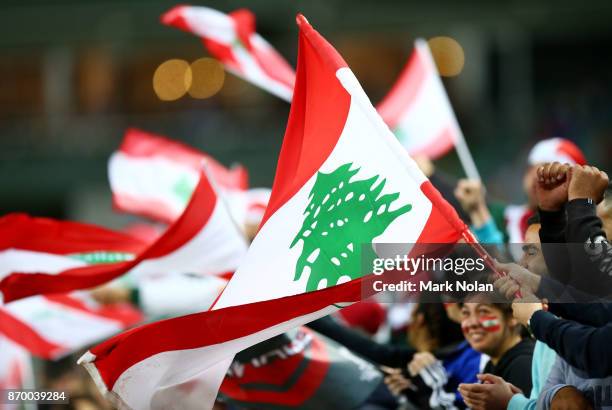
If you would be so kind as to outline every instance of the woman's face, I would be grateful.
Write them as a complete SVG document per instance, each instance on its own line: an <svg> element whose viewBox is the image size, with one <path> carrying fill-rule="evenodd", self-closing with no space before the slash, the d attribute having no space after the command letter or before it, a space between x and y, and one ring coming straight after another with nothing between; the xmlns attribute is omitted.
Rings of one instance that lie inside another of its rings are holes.
<svg viewBox="0 0 612 410"><path fill-rule="evenodd" d="M461 309L461 323L463 334L468 342L474 350L493 356L500 350L505 338L508 334L508 324L504 317L503 312L490 304L476 302L464 303Z"/></svg>

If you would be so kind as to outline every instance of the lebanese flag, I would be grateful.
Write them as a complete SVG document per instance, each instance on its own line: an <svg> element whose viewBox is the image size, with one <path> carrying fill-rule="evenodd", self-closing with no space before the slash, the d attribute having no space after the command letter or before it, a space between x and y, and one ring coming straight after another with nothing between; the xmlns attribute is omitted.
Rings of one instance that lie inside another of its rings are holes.
<svg viewBox="0 0 612 410"><path fill-rule="evenodd" d="M271 93L287 101L291 100L295 78L294 70L286 61L265 39L255 32L255 16L248 9L240 9L228 14L206 7L197 7L182 5L173 8L164 14L161 19L163 24L175 27L194 34L202 38L203 43L211 55L222 62L226 69L236 75L249 81Z"/></svg>
<svg viewBox="0 0 612 410"><path fill-rule="evenodd" d="M370 289L375 275L363 275L361 261L362 245L374 243L454 243L468 231L453 209L431 185L380 118L351 71L335 49L299 15L297 19L300 29L296 88L270 200L259 231L242 263L210 311L150 324L119 335L93 348L79 360L93 377L101 391L119 407L136 409L157 408L165 394L196 379L207 393L202 401L202 408L211 408L219 387L234 355L246 348L338 310L338 303L359 301L365 290Z"/></svg>
<svg viewBox="0 0 612 410"><path fill-rule="evenodd" d="M188 273L224 275L235 270L246 252L247 247L246 240L233 222L225 205L218 197L205 175L201 172L199 181L183 214L155 241L147 246L132 236L90 225L39 218L34 218L21 214L13 214L0 218L0 290L6 302L34 295L62 293L99 286L128 272L134 281L151 275L175 273Z"/></svg>
<svg viewBox="0 0 612 410"><path fill-rule="evenodd" d="M425 40L420 39L415 41L415 48L399 78L391 90L379 104L377 108L381 116L407 150L410 155L424 155L433 159L440 157L449 151L461 135L461 131L449 101L429 48Z"/></svg>
<svg viewBox="0 0 612 410"><path fill-rule="evenodd" d="M54 360L74 352L120 332L143 321L143 315L130 304L98 305L88 294L81 292L69 295L35 296L16 301L0 308L0 333L21 346L34 355L43 359Z"/></svg>
<svg viewBox="0 0 612 410"><path fill-rule="evenodd" d="M221 192L244 191L248 186L248 173L244 167L238 166L228 169L209 155L176 141L131 127L126 132L119 150L113 153L109 161L108 170L110 183L113 194L113 203L116 210L136 214L167 223L172 223L182 214L198 181L201 168L204 163L207 171Z"/></svg>

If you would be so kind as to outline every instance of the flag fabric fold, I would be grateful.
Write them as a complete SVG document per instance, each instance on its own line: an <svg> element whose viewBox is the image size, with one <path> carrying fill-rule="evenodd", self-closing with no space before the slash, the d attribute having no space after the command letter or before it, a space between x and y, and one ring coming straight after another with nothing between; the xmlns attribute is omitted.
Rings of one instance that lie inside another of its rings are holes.
<svg viewBox="0 0 612 410"><path fill-rule="evenodd" d="M275 95L287 101L291 100L295 75L293 69L286 61L265 39L255 32L255 17L249 10L241 9L228 14L206 7L178 6L165 13L162 17L162 23L190 32L202 38L203 43L212 56L222 62L226 69L234 74L247 80Z"/></svg>
<svg viewBox="0 0 612 410"><path fill-rule="evenodd" d="M247 249L246 241L232 220L223 202L219 199L205 174L201 171L198 183L184 212L155 242L143 247L142 242L128 235L85 224L55 221L43 218L32 218L25 215L8 215L0 220L0 291L5 302L39 294L67 293L74 290L90 288L110 281L128 272L133 280L149 275L175 273L191 273L223 275L236 269Z"/></svg>
<svg viewBox="0 0 612 410"><path fill-rule="evenodd" d="M270 199L259 231L244 260L210 311L147 325L115 337L93 348L81 360L105 394L120 406L136 409L155 408L167 390L196 379L208 390L206 408L211 408L226 370L235 354L248 347L338 310L343 302L355 302L372 294L365 291L374 277L366 264L362 267L362 252L374 254L376 243L455 243L468 229L421 172L379 116L351 71L335 49L299 15L298 68L293 100Z"/></svg>

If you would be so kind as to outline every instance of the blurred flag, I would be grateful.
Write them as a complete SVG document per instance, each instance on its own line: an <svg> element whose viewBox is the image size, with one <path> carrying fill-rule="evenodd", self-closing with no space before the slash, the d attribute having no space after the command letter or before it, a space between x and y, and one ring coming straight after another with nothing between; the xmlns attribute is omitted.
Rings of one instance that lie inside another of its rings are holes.
<svg viewBox="0 0 612 410"><path fill-rule="evenodd" d="M226 207L218 197L205 175L201 171L199 181L184 212L158 239L148 246L131 236L90 225L30 217L20 214L12 214L0 219L0 287L5 302L37 294L63 293L98 286L128 272L135 281L146 275L174 273L193 273L222 275L235 270L246 252L247 246L245 239L232 220Z"/></svg>
<svg viewBox="0 0 612 410"><path fill-rule="evenodd" d="M416 242L445 243L457 241L467 229L452 209L426 179L380 118L352 73L340 56L300 15L297 22L300 28L297 81L289 119L270 200L260 229L245 259L228 284L211 311L150 324L115 337L93 348L80 359L105 395L116 404L137 409L156 408L165 393L196 378L208 392L202 400L202 408L211 408L220 384L236 352L338 310L337 303L358 301L362 296L362 285L374 276L363 277L361 261L362 245L370 243L405 243Z"/></svg>
<svg viewBox="0 0 612 410"><path fill-rule="evenodd" d="M22 390L34 387L31 360L30 356L27 351L4 336L0 330L0 391L7 389L15 389ZM0 403L0 410L15 410L22 407L19 405L12 405ZM27 406L24 408L37 408L34 406Z"/></svg>
<svg viewBox="0 0 612 410"><path fill-rule="evenodd" d="M120 148L111 156L108 166L109 177L115 208L122 211L141 215L167 223L172 223L182 214L198 181L201 168L204 163L208 173L222 192L242 191L248 188L248 173L242 165L231 169L226 168L209 155L178 142L131 127L126 132Z"/></svg>
<svg viewBox="0 0 612 410"><path fill-rule="evenodd" d="M130 304L99 305L85 293L75 293L70 295L35 296L13 302L0 308L0 333L21 346L35 356L45 359L53 360L72 353L115 334L141 322L143 318L142 314Z"/></svg>
<svg viewBox="0 0 612 410"><path fill-rule="evenodd" d="M379 104L377 108L381 116L411 155L424 155L432 159L438 158L452 149L461 132L439 76L428 46L425 40L417 40L412 54L403 71L391 90Z"/></svg>
<svg viewBox="0 0 612 410"><path fill-rule="evenodd" d="M441 157L454 147L457 152L460 161L468 178L480 180L480 176L462 133L439 75L428 45L425 40L419 39L415 41L414 51L399 78L388 94L377 107L379 114L392 130L411 156L422 155L432 159Z"/></svg>
<svg viewBox="0 0 612 410"><path fill-rule="evenodd" d="M221 61L227 70L244 79L287 101L291 100L295 78L294 70L286 61L265 39L255 32L255 16L248 10L242 9L226 14L207 7L178 6L165 13L162 17L163 23L192 33L200 37L211 55Z"/></svg>

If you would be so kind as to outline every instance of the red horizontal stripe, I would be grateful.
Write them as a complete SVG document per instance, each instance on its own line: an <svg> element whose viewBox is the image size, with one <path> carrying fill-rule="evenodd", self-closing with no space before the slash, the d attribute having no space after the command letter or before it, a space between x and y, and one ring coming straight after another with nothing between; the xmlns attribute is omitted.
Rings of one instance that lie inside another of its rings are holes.
<svg viewBox="0 0 612 410"><path fill-rule="evenodd" d="M161 352L199 348L225 342L253 334L278 324L325 308L337 302L354 302L362 297L362 285L364 280L374 280L373 275L339 285L317 291L266 301L214 310L161 321L136 328L116 336L89 350L96 356L95 364L109 391L122 373L133 365Z"/></svg>
<svg viewBox="0 0 612 410"><path fill-rule="evenodd" d="M141 312L130 304L126 303L119 303L92 308L81 300L64 294L58 295L48 295L44 298L53 303L55 303L68 308L98 317L118 322L123 327L130 327L142 321L144 317Z"/></svg>
<svg viewBox="0 0 612 410"><path fill-rule="evenodd" d="M29 326L18 319L5 310L0 308L0 332L10 339L23 347L35 356L45 359L52 359L59 356L66 350L65 347L52 343L43 338Z"/></svg>
<svg viewBox="0 0 612 410"><path fill-rule="evenodd" d="M136 254L141 252L146 248L146 243L138 239L124 233L89 224L67 221L62 221L46 218L34 217L21 213L13 213L0 218L0 250L12 248L60 255L98 251L111 251L132 253Z"/></svg>
<svg viewBox="0 0 612 410"><path fill-rule="evenodd" d="M130 128L126 130L124 138L119 150L125 155L138 158L164 158L170 161L190 168L197 172L199 172L205 162L208 170L218 184L226 188L235 189L246 189L248 185L248 174L244 168L239 166L232 169L228 169L211 156L187 145L171 139L134 128Z"/></svg>
<svg viewBox="0 0 612 410"><path fill-rule="evenodd" d="M175 221L179 214L163 201L131 195L126 193L113 191L113 208L118 211L130 213L142 216L150 219L168 224L170 224Z"/></svg>

